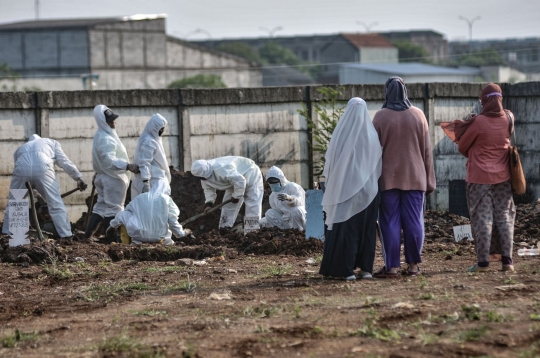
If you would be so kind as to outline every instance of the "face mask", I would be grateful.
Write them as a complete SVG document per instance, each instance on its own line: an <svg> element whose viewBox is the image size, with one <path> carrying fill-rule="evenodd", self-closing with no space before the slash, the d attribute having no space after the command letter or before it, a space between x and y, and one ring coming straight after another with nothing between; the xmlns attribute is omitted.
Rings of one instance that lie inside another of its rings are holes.
<svg viewBox="0 0 540 358"><path fill-rule="evenodd" d="M282 187L280 183L270 184L269 182L270 189L271 187L272 192L278 192L282 190Z"/></svg>

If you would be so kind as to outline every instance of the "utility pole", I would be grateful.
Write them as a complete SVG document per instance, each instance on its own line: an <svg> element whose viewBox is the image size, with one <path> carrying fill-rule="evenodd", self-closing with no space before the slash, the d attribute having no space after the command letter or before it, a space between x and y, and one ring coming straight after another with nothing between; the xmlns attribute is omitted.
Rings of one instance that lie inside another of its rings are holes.
<svg viewBox="0 0 540 358"><path fill-rule="evenodd" d="M39 12L40 0L35 0L35 19L38 20L39 20Z"/></svg>
<svg viewBox="0 0 540 358"><path fill-rule="evenodd" d="M366 31L366 33L371 33L371 30L373 27L378 25L378 22L374 22L368 25L364 22L360 21L356 21L357 24L364 27Z"/></svg>
<svg viewBox="0 0 540 358"><path fill-rule="evenodd" d="M468 24L469 32L469 42L472 41L472 27L475 21L479 20L482 18L479 16L477 16L472 19L469 20L469 19L465 17L460 15L459 18L459 19L464 21Z"/></svg>

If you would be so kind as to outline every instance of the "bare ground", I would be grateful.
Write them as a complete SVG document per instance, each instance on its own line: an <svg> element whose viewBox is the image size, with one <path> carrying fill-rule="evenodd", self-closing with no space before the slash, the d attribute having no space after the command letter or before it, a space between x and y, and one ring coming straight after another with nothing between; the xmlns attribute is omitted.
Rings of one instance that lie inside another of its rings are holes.
<svg viewBox="0 0 540 358"><path fill-rule="evenodd" d="M0 264L0 356L5 357L276 357L489 357L535 357L540 355L540 261L539 257L515 257L517 273L500 272L500 262L494 262L489 273L471 274L464 272L474 261L473 245L429 240L424 249L423 276L384 280L360 280L353 283L324 279L318 274L318 264L305 262L310 258L320 260L320 252L312 252L303 256L248 254L225 248L201 255L212 258L204 265L181 266L175 250L195 259L203 247L180 245L174 248L145 247L133 249L120 246L110 248L104 245L79 243L55 245L61 253L39 265L26 261ZM377 255L376 268L383 264ZM76 257L84 257L84 262L76 261Z"/></svg>

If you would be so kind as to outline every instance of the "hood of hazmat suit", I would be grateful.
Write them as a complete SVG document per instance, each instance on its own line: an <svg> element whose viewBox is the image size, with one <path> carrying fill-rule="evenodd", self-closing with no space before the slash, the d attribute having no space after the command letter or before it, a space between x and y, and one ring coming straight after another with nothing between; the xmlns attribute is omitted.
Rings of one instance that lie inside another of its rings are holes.
<svg viewBox="0 0 540 358"><path fill-rule="evenodd" d="M94 115L98 128L93 140L93 148L92 152L93 168L96 173L101 174L105 174L111 177L120 179L127 182L128 180L126 168L129 162L127 151L117 134L116 130L110 127L106 122L104 112L109 108L104 105L99 105L94 108Z"/></svg>
<svg viewBox="0 0 540 358"><path fill-rule="evenodd" d="M216 197L216 190L233 190L232 197L237 198L243 197L246 189L246 187L254 185L262 180L260 170L253 160L244 157L234 156L227 156L209 160L197 160L192 164L191 171L194 176L206 178L207 179L200 182L205 192L206 201L214 203Z"/></svg>
<svg viewBox="0 0 540 358"><path fill-rule="evenodd" d="M21 176L34 176L49 170L54 171L54 163L60 167L72 178L76 180L82 177L81 173L77 170L76 166L72 163L62 150L60 143L55 140L43 138L35 134L30 137L28 142L24 144L15 151L14 156L15 167L12 175Z"/></svg>
<svg viewBox="0 0 540 358"><path fill-rule="evenodd" d="M178 222L178 218L180 211L170 196L162 193L166 188L166 184L161 181L153 186L149 192L140 194L126 206L125 210L117 214L115 218L110 224L113 228L122 224L125 226L129 236L135 240L141 242L157 242L162 239L171 237L170 229L176 236L181 237L185 235L184 231Z"/></svg>
<svg viewBox="0 0 540 358"><path fill-rule="evenodd" d="M143 180L158 179L165 179L169 184L171 181L171 176L168 162L162 141L162 137L159 134L159 130L167 125L167 120L159 114L154 114L147 123L139 139L135 150L134 161L139 166L140 174L136 174L136 178Z"/></svg>

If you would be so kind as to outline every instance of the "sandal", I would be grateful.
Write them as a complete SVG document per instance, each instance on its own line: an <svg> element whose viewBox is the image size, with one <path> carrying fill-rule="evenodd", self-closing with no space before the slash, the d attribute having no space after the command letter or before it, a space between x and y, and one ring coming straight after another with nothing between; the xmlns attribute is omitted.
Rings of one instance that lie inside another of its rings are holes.
<svg viewBox="0 0 540 358"><path fill-rule="evenodd" d="M407 269L407 276L411 276L411 277L420 275L422 274L421 271L420 267L418 267L418 271L409 271L411 270Z"/></svg>
<svg viewBox="0 0 540 358"><path fill-rule="evenodd" d="M395 273L388 272L386 269L386 267L384 267L379 270L374 272L372 276L374 277L372 278L379 278L383 279L390 278L397 278L399 277L397 272Z"/></svg>

